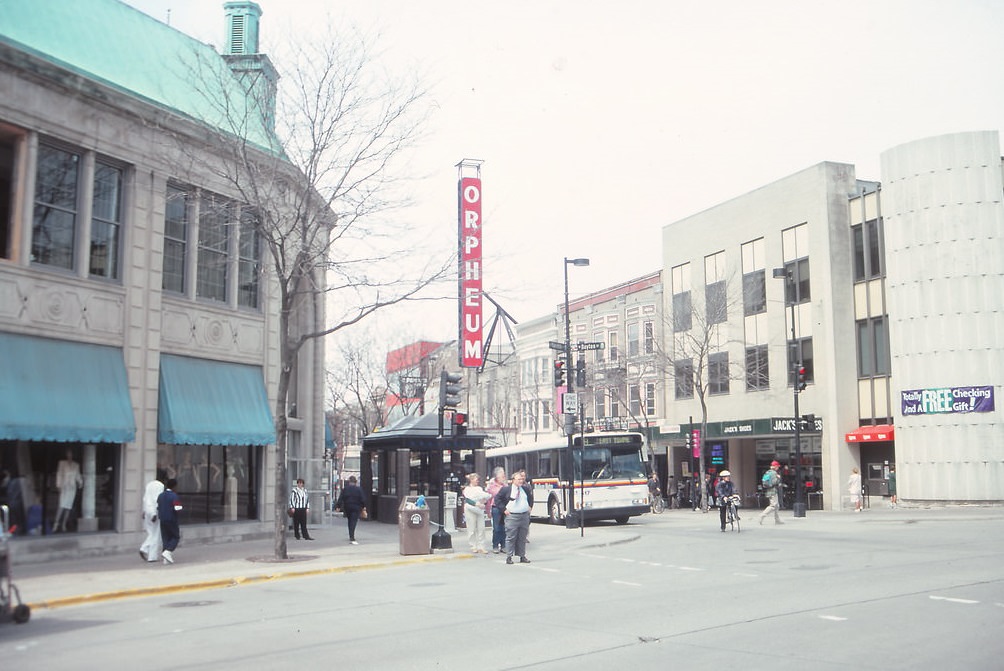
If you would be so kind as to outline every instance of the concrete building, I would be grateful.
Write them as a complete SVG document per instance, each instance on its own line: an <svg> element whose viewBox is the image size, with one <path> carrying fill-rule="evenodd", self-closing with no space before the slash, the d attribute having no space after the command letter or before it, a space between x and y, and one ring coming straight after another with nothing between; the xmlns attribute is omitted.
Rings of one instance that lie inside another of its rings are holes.
<svg viewBox="0 0 1004 671"><path fill-rule="evenodd" d="M909 143L883 153L881 182L857 180L851 164L822 163L663 228L667 309L674 323L666 342L675 364L674 387L667 395L667 415L682 425L669 456L679 476L694 468L694 460L681 445L687 429L699 429L711 473L728 468L739 488L753 500L759 476L775 458L782 462L789 485L794 485L794 388L797 365L803 366L808 385L798 396L799 415L815 415L800 437L801 467L810 507L847 508L847 478L852 468L859 468L870 496L887 494L890 470L897 467L898 497L911 502L998 502L1004 499L1004 432L995 406L1004 370L1004 313L1004 220L1001 155L997 132L953 134ZM701 384L705 388L706 422L702 425Z"/></svg>
<svg viewBox="0 0 1004 671"><path fill-rule="evenodd" d="M217 130L199 87L218 85L234 98L258 101L275 86L275 70L258 48L260 9L252 1L226 4L227 51L223 54L116 0L67 3L56 0L14 0L0 10L0 464L14 485L5 489L19 524L18 556L72 556L137 548L141 540L141 501L145 484L156 476L175 477L185 507L182 520L186 539L237 537L270 533L273 527L275 424L279 355L275 292L264 248L236 192L210 166L221 163L206 136ZM290 476L308 475L324 446L321 341L303 347L292 380L289 414ZM197 81L189 67L195 63L218 68L222 79ZM323 316L305 305L296 327L313 331ZM252 144L272 133L265 123L247 130Z"/></svg>

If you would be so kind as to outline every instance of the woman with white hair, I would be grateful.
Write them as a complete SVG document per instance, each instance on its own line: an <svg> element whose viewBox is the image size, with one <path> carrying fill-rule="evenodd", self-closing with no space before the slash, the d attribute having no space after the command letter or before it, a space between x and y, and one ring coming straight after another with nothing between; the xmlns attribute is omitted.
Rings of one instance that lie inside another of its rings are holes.
<svg viewBox="0 0 1004 671"><path fill-rule="evenodd" d="M467 524L470 545L472 553L488 554L484 547L485 503L493 497L480 485L480 476L476 473L467 474L468 483L463 490L465 519Z"/></svg>

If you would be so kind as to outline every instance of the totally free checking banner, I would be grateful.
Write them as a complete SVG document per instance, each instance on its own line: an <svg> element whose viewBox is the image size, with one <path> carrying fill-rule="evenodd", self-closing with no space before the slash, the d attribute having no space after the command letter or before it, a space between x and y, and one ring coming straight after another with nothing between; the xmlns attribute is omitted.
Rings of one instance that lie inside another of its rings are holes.
<svg viewBox="0 0 1004 671"><path fill-rule="evenodd" d="M994 386L970 386L960 387L911 390L901 391L902 412L904 416L912 415L958 413L991 412L995 410L994 393Z"/></svg>

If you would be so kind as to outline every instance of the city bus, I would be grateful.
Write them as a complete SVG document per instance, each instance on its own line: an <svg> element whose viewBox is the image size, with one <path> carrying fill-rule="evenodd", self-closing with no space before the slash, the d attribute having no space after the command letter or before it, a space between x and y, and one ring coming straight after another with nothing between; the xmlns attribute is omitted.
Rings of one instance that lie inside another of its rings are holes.
<svg viewBox="0 0 1004 671"><path fill-rule="evenodd" d="M626 524L630 517L650 512L649 492L644 454L645 447L643 434L633 432L599 432L574 435L572 453L574 466L571 482L566 474L567 438L511 446L490 448L486 452L489 480L495 467L502 466L508 475L521 468L526 470L528 480L534 487L534 501L531 517L545 518L553 524L563 524L569 507L569 496L572 496L571 510L583 512L583 520L611 519L620 524Z"/></svg>

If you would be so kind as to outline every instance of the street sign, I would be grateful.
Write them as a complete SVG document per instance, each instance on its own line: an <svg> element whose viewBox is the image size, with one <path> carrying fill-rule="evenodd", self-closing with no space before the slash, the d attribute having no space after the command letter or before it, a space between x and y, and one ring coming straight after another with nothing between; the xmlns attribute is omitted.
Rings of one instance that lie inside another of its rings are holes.
<svg viewBox="0 0 1004 671"><path fill-rule="evenodd" d="M578 341L575 346L578 351L595 350L601 350L605 349L605 342L586 342Z"/></svg>
<svg viewBox="0 0 1004 671"><path fill-rule="evenodd" d="M579 409L578 398L578 394L574 392L567 392L563 394L563 410L565 413L574 415L578 413Z"/></svg>
<svg viewBox="0 0 1004 671"><path fill-rule="evenodd" d="M566 348L564 343L552 341L549 341L549 347L554 350L565 352Z"/></svg>

